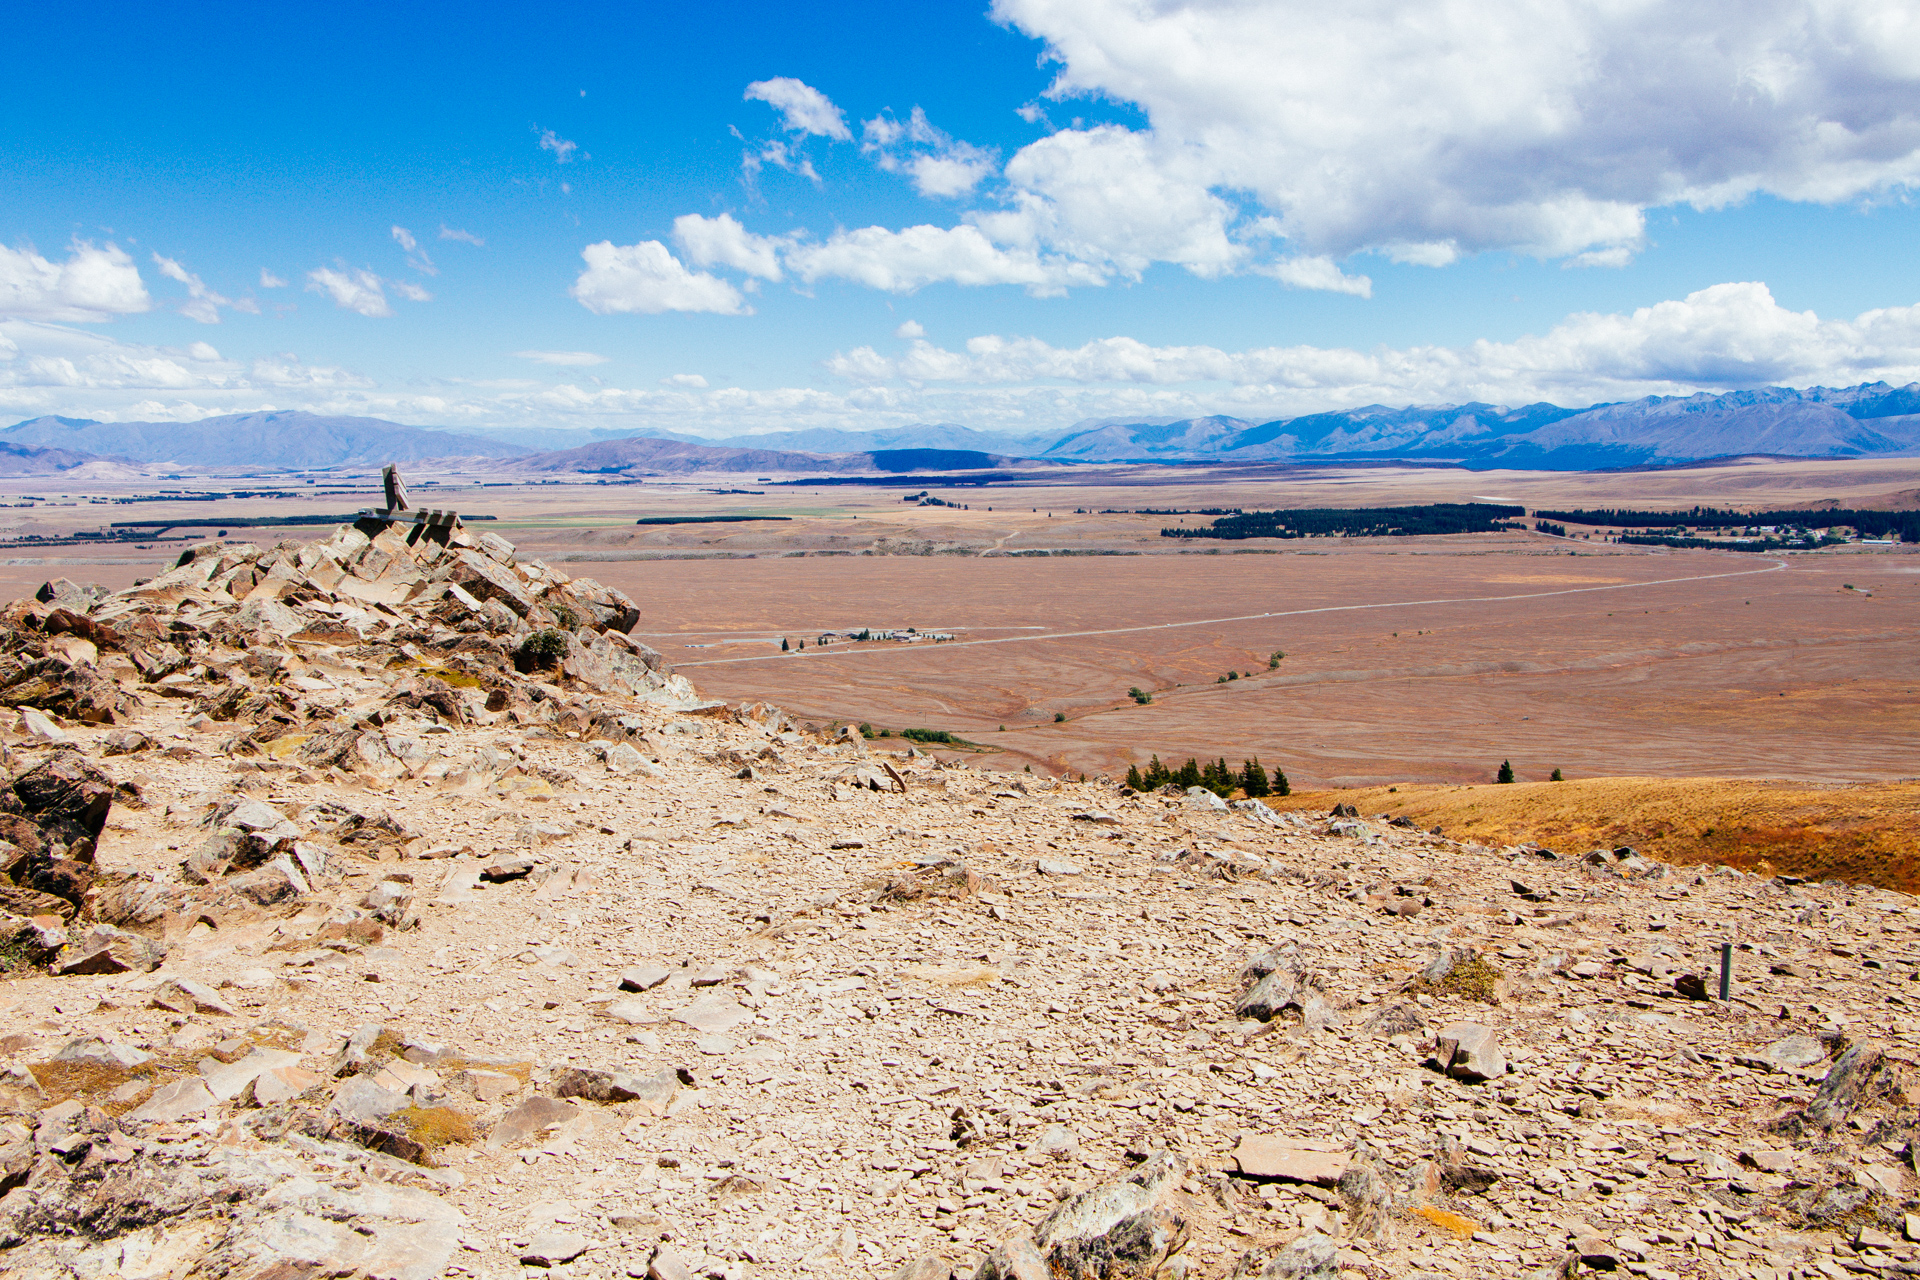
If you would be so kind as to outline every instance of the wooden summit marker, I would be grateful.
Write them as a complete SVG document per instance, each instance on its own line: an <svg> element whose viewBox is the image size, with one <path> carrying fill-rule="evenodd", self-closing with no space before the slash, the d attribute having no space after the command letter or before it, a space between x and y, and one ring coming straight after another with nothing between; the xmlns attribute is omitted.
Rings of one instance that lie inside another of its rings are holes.
<svg viewBox="0 0 1920 1280"><path fill-rule="evenodd" d="M408 509L409 505L405 486L396 464L390 463L383 468L382 476L386 507L390 511L403 511Z"/></svg>
<svg viewBox="0 0 1920 1280"><path fill-rule="evenodd" d="M410 508L405 484L396 464L390 463L383 468L382 477L385 507L378 509L362 509L358 514L364 519L390 523L405 522L426 526L458 526L460 522L457 512L449 510L415 510Z"/></svg>

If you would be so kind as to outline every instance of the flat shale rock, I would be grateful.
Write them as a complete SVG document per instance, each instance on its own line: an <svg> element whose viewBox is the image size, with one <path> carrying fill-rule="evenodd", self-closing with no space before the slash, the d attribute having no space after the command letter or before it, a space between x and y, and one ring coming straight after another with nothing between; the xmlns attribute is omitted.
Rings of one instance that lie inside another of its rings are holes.
<svg viewBox="0 0 1920 1280"><path fill-rule="evenodd" d="M176 1121L202 1115L219 1105L220 1100L201 1079L187 1078L169 1082L158 1087L151 1097L130 1113L128 1119L135 1121Z"/></svg>
<svg viewBox="0 0 1920 1280"><path fill-rule="evenodd" d="M1741 1062L1775 1072L1805 1071L1826 1061L1827 1055L1824 1046L1814 1037L1795 1035L1781 1038L1752 1053L1739 1057Z"/></svg>
<svg viewBox="0 0 1920 1280"><path fill-rule="evenodd" d="M1330 1188L1336 1186L1349 1167L1350 1155L1335 1144L1275 1136L1242 1136L1233 1154L1238 1171L1253 1179L1307 1183Z"/></svg>
<svg viewBox="0 0 1920 1280"><path fill-rule="evenodd" d="M752 1020L754 1013L730 997L709 994L671 1014L672 1021L683 1023L699 1031L711 1033L723 1032Z"/></svg>
<svg viewBox="0 0 1920 1280"><path fill-rule="evenodd" d="M577 1109L565 1102L536 1093L508 1111L493 1127L486 1144L496 1150L520 1145L532 1139L548 1128L567 1122L578 1114Z"/></svg>

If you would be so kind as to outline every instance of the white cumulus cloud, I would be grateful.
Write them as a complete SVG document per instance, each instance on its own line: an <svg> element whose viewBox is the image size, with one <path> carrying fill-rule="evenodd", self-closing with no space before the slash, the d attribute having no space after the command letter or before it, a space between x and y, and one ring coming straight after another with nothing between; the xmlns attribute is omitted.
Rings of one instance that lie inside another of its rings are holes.
<svg viewBox="0 0 1920 1280"><path fill-rule="evenodd" d="M1059 293L1071 285L1103 284L1105 276L1098 267L1054 256L1044 256L1029 247L1001 248L977 227L965 225L953 228L923 225L893 231L878 226L838 232L822 243L797 245L786 254L787 265L807 284L830 276L892 292L910 292L931 283L944 281L967 285L1018 284L1039 295Z"/></svg>
<svg viewBox="0 0 1920 1280"><path fill-rule="evenodd" d="M1316 0L1275 5L1179 0L994 0L994 17L1046 42L1059 71L1049 97L1102 96L1138 105L1148 116L1139 156L1198 204L1203 193L1242 192L1282 221L1286 235L1309 256L1379 249L1402 261L1440 265L1462 254L1502 248L1551 257L1637 248L1646 208L1683 202L1710 209L1763 191L1791 200L1834 202L1911 185L1920 179L1920 10L1879 0L1776 0L1756 6L1719 0L1676 6L1607 3L1602 0L1493 0L1449 7L1398 0L1362 5ZM1096 187L1114 180L1099 149L1079 146L1074 128L1038 142L1009 162L1009 178L1036 148ZM1211 218L1199 216L1194 233L1211 237Z"/></svg>
<svg viewBox="0 0 1920 1280"><path fill-rule="evenodd" d="M729 214L723 213L719 217L710 219L698 214L690 214L675 218L672 235L690 262L697 266L726 266L752 276L774 281L783 279L779 255L793 237L770 237L753 234Z"/></svg>
<svg viewBox="0 0 1920 1280"><path fill-rule="evenodd" d="M1324 255L1296 255L1252 267L1255 272L1267 275L1294 288L1340 292L1364 298L1372 296L1372 282L1368 276L1345 274L1332 259Z"/></svg>
<svg viewBox="0 0 1920 1280"><path fill-rule="evenodd" d="M516 357L551 366L574 367L600 365L610 358L592 352L524 350L513 353Z"/></svg>
<svg viewBox="0 0 1920 1280"><path fill-rule="evenodd" d="M437 271L426 252L420 248L417 240L409 230L395 224L390 230L395 241L407 256L409 267L426 275L438 275Z"/></svg>
<svg viewBox="0 0 1920 1280"><path fill-rule="evenodd" d="M0 247L0 317L67 322L95 322L148 310L152 303L132 258L111 242L100 246L84 241L74 241L64 262L54 262L32 250Z"/></svg>
<svg viewBox="0 0 1920 1280"><path fill-rule="evenodd" d="M697 374L676 374L660 379L663 385L689 389L705 389L709 385L707 380L704 376Z"/></svg>
<svg viewBox="0 0 1920 1280"><path fill-rule="evenodd" d="M730 283L708 273L690 271L659 241L651 240L620 247L607 240L585 247L581 255L586 264L569 293L587 309L598 314L682 312L708 312L731 315L751 314L739 291Z"/></svg>
<svg viewBox="0 0 1920 1280"><path fill-rule="evenodd" d="M385 294L381 277L367 270L342 268L338 270L322 267L308 272L307 291L329 295L338 307L371 318L389 317L394 313Z"/></svg>
<svg viewBox="0 0 1920 1280"><path fill-rule="evenodd" d="M1881 379L1900 384L1920 379L1920 306L1877 309L1845 321L1782 308L1762 283L1734 281L1626 313L1575 313L1545 333L1504 342L1478 341L1463 347L1424 346L1366 351L1300 346L1227 351L1209 346L1153 346L1122 335L1063 349L1038 339L982 335L954 352L917 339L896 359L866 346L834 355L824 365L834 375L868 386L896 381L1014 387L1043 382L1107 385L1228 384L1227 405L1258 406L1254 412L1300 412L1372 402L1403 403L1482 401L1514 404L1544 399L1575 406L1597 401L1773 385L1849 385Z"/></svg>
<svg viewBox="0 0 1920 1280"><path fill-rule="evenodd" d="M199 276L186 270L179 262L154 252L152 256L153 262L163 275L187 286L189 297L179 308L182 315L204 324L216 324L220 322L219 307L232 305L228 299L207 287Z"/></svg>
<svg viewBox="0 0 1920 1280"><path fill-rule="evenodd" d="M562 138L551 129L536 128L539 149L553 153L557 163L563 165L569 162L578 148L578 143Z"/></svg>
<svg viewBox="0 0 1920 1280"><path fill-rule="evenodd" d="M916 106L904 124L888 114L863 122L862 147L884 171L908 175L919 193L931 197L956 197L969 194L997 168L998 152L957 140L930 124L922 108Z"/></svg>
<svg viewBox="0 0 1920 1280"><path fill-rule="evenodd" d="M484 247L486 243L484 239L466 230L451 228L442 223L438 235L440 240L447 241L457 241L466 243L475 247Z"/></svg>
<svg viewBox="0 0 1920 1280"><path fill-rule="evenodd" d="M259 282L261 288L282 288L287 287L289 281L276 275L263 266L260 271Z"/></svg>
<svg viewBox="0 0 1920 1280"><path fill-rule="evenodd" d="M780 112L784 129L797 134L820 136L842 141L851 141L852 135L843 113L823 92L793 77L776 77L748 84L743 99L766 102Z"/></svg>

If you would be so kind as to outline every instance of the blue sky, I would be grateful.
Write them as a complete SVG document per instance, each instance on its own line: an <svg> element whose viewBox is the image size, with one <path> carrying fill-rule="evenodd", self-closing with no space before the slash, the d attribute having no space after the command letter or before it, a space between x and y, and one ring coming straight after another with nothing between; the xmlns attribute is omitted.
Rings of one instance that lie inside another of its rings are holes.
<svg viewBox="0 0 1920 1280"><path fill-rule="evenodd" d="M102 6L90 11L83 58L32 57L9 69L0 141L0 415L173 418L289 406L431 424L668 429L710 434L933 421L1040 432L1090 416L1279 415L1365 402L1593 400L1754 386L1919 378L1920 19L1911 3L1784 3L1649 8L1492 0L1469 6L1001 0L986 5L784 5L323 8ZM13 14L18 49L76 48L70 17L46 6Z"/></svg>

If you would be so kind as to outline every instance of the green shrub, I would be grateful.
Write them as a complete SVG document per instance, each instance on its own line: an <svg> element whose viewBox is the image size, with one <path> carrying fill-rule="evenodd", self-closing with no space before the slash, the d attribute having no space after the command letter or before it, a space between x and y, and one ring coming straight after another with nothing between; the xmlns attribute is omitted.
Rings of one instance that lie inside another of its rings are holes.
<svg viewBox="0 0 1920 1280"><path fill-rule="evenodd" d="M546 628L534 632L524 640L516 653L533 667L552 667L566 654L568 647L566 633L553 628Z"/></svg>

